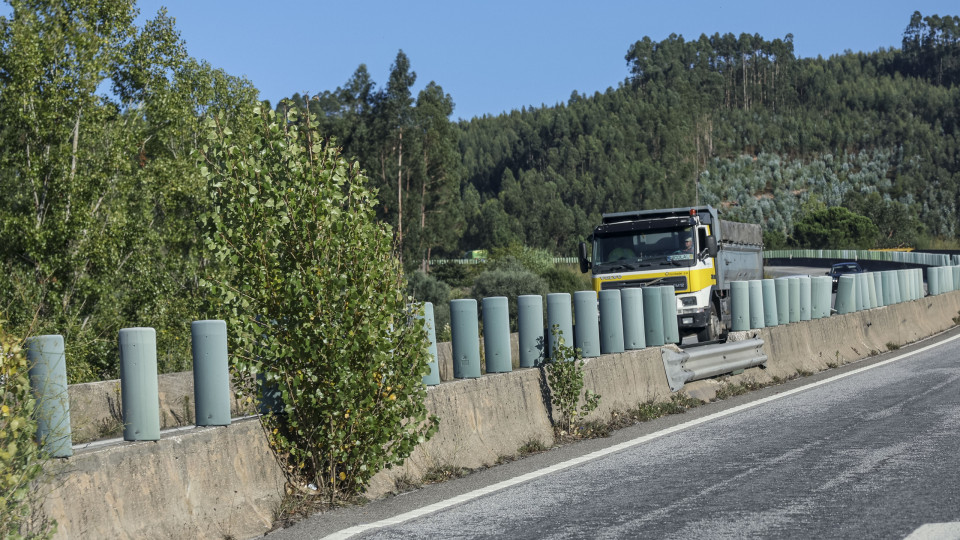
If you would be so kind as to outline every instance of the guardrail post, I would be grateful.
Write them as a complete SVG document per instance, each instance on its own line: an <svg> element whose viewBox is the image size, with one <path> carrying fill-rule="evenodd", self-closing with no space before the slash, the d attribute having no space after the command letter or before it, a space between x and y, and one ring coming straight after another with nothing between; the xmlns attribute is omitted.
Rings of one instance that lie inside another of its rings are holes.
<svg viewBox="0 0 960 540"><path fill-rule="evenodd" d="M549 293L547 296L547 312L548 326L546 330L546 341L548 345L548 356L552 358L553 352L557 345L556 341L558 336L554 336L553 332L554 326L558 327L560 335L563 339L565 344L570 345L571 341L574 337L572 321L571 294L567 293Z"/></svg>
<svg viewBox="0 0 960 540"><path fill-rule="evenodd" d="M757 329L765 327L765 317L763 299L762 282L759 280L750 280L748 283L749 305L749 320L751 329Z"/></svg>
<svg viewBox="0 0 960 540"><path fill-rule="evenodd" d="M664 328L663 311L660 287L646 287L642 289L642 299L646 347L658 347L665 344L664 337Z"/></svg>
<svg viewBox="0 0 960 540"><path fill-rule="evenodd" d="M778 324L784 325L789 323L789 285L788 278L777 278L774 280L776 292L776 299Z"/></svg>
<svg viewBox="0 0 960 540"><path fill-rule="evenodd" d="M450 301L452 344L452 355L454 378L460 379L477 378L481 377L479 342L478 317L477 303L475 299L456 299Z"/></svg>
<svg viewBox="0 0 960 540"><path fill-rule="evenodd" d="M125 441L157 441L160 437L158 378L157 367L156 338L155 328L121 328L118 336L120 364L122 416L123 420L123 437Z"/></svg>
<svg viewBox="0 0 960 540"><path fill-rule="evenodd" d="M598 299L597 292L591 291L577 291L573 293L574 316L575 322L574 328L575 346L580 349L583 359L600 356Z"/></svg>
<svg viewBox="0 0 960 540"><path fill-rule="evenodd" d="M624 353L624 337L623 314L620 290L599 291L600 329L601 333L600 346L601 354Z"/></svg>
<svg viewBox="0 0 960 540"><path fill-rule="evenodd" d="M510 342L509 309L508 300L505 296L482 298L482 314L484 342L484 356L487 373L503 373L512 371L512 363Z"/></svg>
<svg viewBox="0 0 960 540"><path fill-rule="evenodd" d="M29 365L28 373L32 390L36 400L36 415L37 424L36 437L46 453L53 457L70 457L72 453L72 438L66 368L64 338L60 335L42 335L28 338L25 342L26 355Z"/></svg>
<svg viewBox="0 0 960 540"><path fill-rule="evenodd" d="M807 276L802 276L797 279L799 285L800 305L800 321L807 321L811 320L812 316L811 312L812 308L812 293L811 278Z"/></svg>
<svg viewBox="0 0 960 540"><path fill-rule="evenodd" d="M744 331L750 329L750 315L749 284L745 281L730 281L731 323L731 331Z"/></svg>
<svg viewBox="0 0 960 540"><path fill-rule="evenodd" d="M677 300L674 287L670 286L661 286L661 295L663 322L664 342L679 344L681 341L679 333L677 313Z"/></svg>
<svg viewBox="0 0 960 540"><path fill-rule="evenodd" d="M641 288L629 288L621 290L622 317L623 321L624 343L625 348L632 350L646 348L646 343L644 325L644 320L643 293Z"/></svg>
<svg viewBox="0 0 960 540"><path fill-rule="evenodd" d="M546 346L544 334L543 311L543 298L539 295L520 295L518 299L518 321L519 367L528 368L538 365L545 358Z"/></svg>
<svg viewBox="0 0 960 540"><path fill-rule="evenodd" d="M225 426L231 424L230 397L230 387L228 363L227 334L226 322L222 320L203 320L191 322L191 345L193 364L195 422L196 426Z"/></svg>
<svg viewBox="0 0 960 540"><path fill-rule="evenodd" d="M858 288L858 284L854 275L839 275L837 294L836 297L836 310L838 314L847 314L856 311L856 292Z"/></svg>
<svg viewBox="0 0 960 540"><path fill-rule="evenodd" d="M774 279L763 279L761 288L762 290L763 305L764 321L766 327L778 326L777 302Z"/></svg>
<svg viewBox="0 0 960 540"><path fill-rule="evenodd" d="M789 278L788 282L789 298L789 323L800 322L800 304L801 300L800 289L800 283L798 278Z"/></svg>

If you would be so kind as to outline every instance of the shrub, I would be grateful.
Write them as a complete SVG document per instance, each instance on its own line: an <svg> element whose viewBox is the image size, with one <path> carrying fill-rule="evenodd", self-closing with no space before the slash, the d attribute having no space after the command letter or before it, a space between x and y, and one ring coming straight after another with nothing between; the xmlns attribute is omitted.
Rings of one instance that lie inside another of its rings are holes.
<svg viewBox="0 0 960 540"><path fill-rule="evenodd" d="M583 274L576 270L563 266L555 266L542 275L547 284L549 292L554 293L571 293L584 290L592 290L592 286L588 274Z"/></svg>
<svg viewBox="0 0 960 540"><path fill-rule="evenodd" d="M575 435L574 431L579 421L599 405L600 395L588 390L584 391L584 376L582 358L580 350L567 346L558 326L553 326L552 331L553 338L557 344L551 358L545 367L550 391L550 401L555 413L554 426L558 436Z"/></svg>
<svg viewBox="0 0 960 540"><path fill-rule="evenodd" d="M493 270L482 273L477 279L473 289L473 296L479 304L483 298L499 296L504 296L508 299L510 318L510 327L514 332L517 327L517 297L521 295L544 295L549 292L545 281L537 275L525 270Z"/></svg>
<svg viewBox="0 0 960 540"><path fill-rule="evenodd" d="M41 451L35 439L37 424L35 416L36 402L30 388L27 359L21 351L19 341L6 334L0 323L0 399L0 478L0 538L19 538L24 535L29 538L47 537L52 535L56 523L30 522L34 507L40 503L35 484L43 473Z"/></svg>
<svg viewBox="0 0 960 540"><path fill-rule="evenodd" d="M443 341L439 338L450 325L450 310L449 303L451 292L450 286L431 275L416 271L408 275L407 293L419 302L431 302L434 306L434 316L436 328L438 335L438 341Z"/></svg>
<svg viewBox="0 0 960 540"><path fill-rule="evenodd" d="M257 106L252 115L238 119L232 132L216 116L206 121L206 143L202 149L201 174L208 179L215 211L205 218L205 242L213 257L232 269L222 280L204 282L222 303L230 331L232 365L247 394L256 393L263 403L264 390L251 383L258 379L280 396L275 409L261 417L275 452L288 463L291 482L316 484L331 502L359 493L377 471L399 464L435 431L436 418L427 418L423 377L429 370L426 334L422 321L408 317L401 266L393 251L391 229L375 220L376 201L365 176L312 128L313 118L298 125L293 111L279 113Z"/></svg>

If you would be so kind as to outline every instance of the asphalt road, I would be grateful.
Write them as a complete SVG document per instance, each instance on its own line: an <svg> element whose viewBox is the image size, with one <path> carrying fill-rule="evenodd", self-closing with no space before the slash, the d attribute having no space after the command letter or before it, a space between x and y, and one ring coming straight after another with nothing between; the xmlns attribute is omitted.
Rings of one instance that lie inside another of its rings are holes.
<svg viewBox="0 0 960 540"><path fill-rule="evenodd" d="M390 538L904 538L922 526L951 531L946 538L960 536L960 396L960 331L953 331L896 352L695 409L690 412L620 430L611 437L565 446L516 462L363 506L327 513L270 535L278 539L335 537Z"/></svg>

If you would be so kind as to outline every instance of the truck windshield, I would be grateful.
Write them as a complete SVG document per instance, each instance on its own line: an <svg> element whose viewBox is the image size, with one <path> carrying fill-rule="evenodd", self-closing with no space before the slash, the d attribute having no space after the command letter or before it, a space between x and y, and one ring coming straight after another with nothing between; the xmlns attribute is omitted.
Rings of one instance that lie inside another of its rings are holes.
<svg viewBox="0 0 960 540"><path fill-rule="evenodd" d="M696 256L695 244L696 238L691 227L679 229L659 229L595 236L593 250L593 265L603 271L614 271L653 266L691 266L695 264Z"/></svg>

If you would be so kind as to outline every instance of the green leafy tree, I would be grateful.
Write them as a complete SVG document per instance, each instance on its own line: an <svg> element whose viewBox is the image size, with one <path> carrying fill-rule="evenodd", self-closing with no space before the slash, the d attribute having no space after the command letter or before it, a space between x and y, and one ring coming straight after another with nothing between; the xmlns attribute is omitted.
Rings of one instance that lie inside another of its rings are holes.
<svg viewBox="0 0 960 540"><path fill-rule="evenodd" d="M240 379L252 383L257 376L266 388L279 391L280 405L262 418L276 452L288 461L295 481L315 483L332 500L360 492L376 471L399 464L436 430L436 420L426 416L422 378L429 370L426 334L422 321L410 318L399 259L394 257L391 228L375 220L376 200L357 164L348 163L332 145L311 128L314 118L298 124L295 107L282 114L251 105L252 112L228 128L219 116L209 119L201 171L210 182L213 210L206 219L206 243L213 258L232 268L224 277L207 283L221 301L231 332L232 364ZM264 391L247 385L247 393Z"/></svg>
<svg viewBox="0 0 960 540"><path fill-rule="evenodd" d="M796 223L793 236L794 241L797 246L802 248L825 249L869 249L875 247L880 232L869 218L852 212L844 207L828 207L815 209L806 214Z"/></svg>

